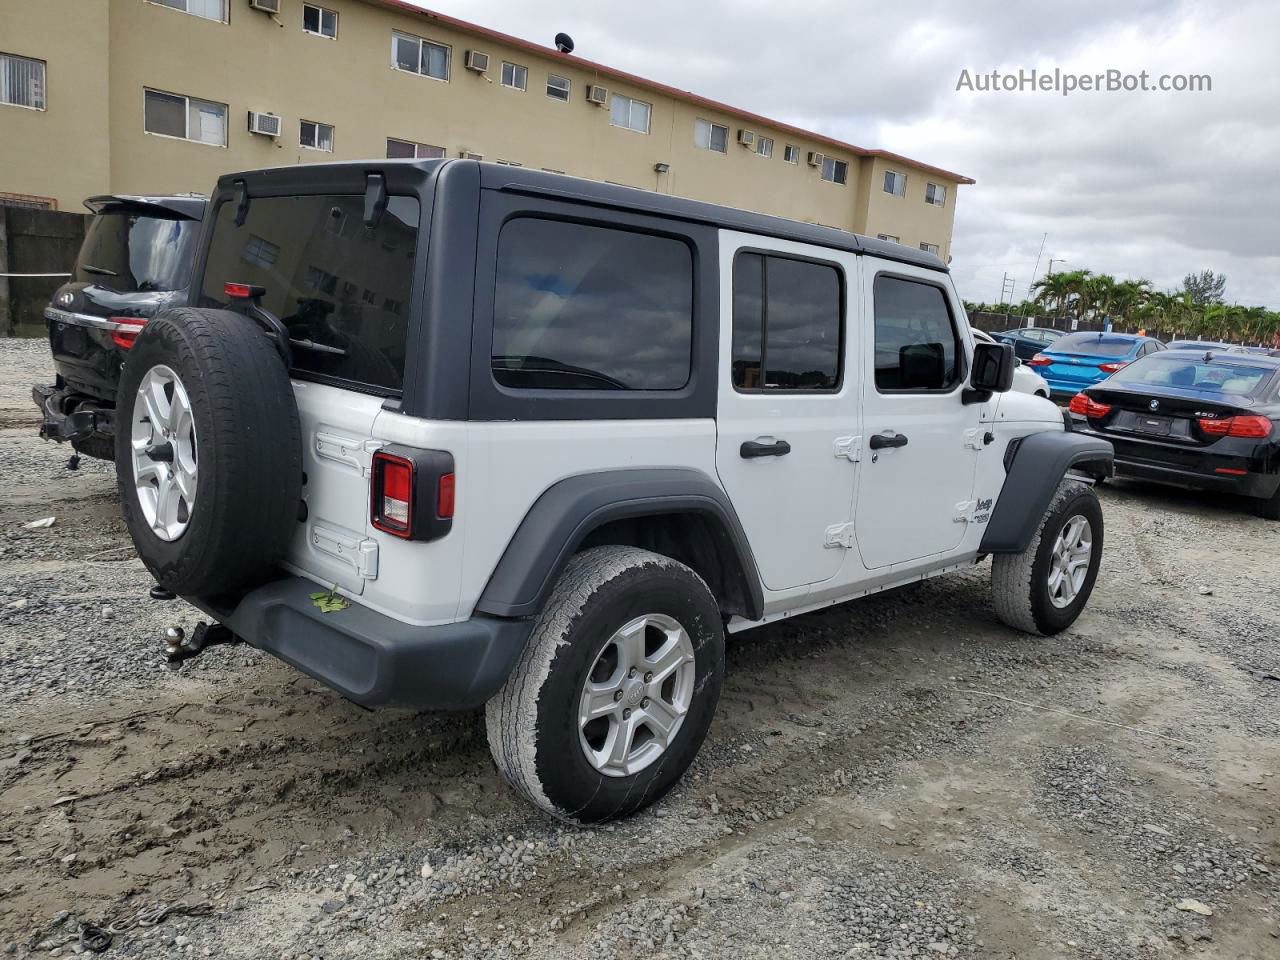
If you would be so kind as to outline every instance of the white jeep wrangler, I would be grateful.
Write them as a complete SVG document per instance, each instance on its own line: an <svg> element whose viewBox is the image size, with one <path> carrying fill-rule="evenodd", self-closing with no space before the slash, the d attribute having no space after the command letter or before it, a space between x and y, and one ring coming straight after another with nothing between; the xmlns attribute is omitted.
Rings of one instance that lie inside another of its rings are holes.
<svg viewBox="0 0 1280 960"><path fill-rule="evenodd" d="M721 685L726 634L992 559L995 612L1013 628L1048 635L1070 626L1088 600L1102 555L1103 515L1087 479L1111 474L1109 444L1069 432L1051 402L1008 391L1014 367L1009 346L975 343L944 263L926 253L829 229L569 177L462 160L306 165L222 177L196 254L193 303L149 321L130 352L121 383L116 458L124 516L139 553L160 586L188 598L237 637L279 657L360 704L485 710L492 755L510 783L541 809L582 824L628 815L660 797L690 764L710 726Z"/></svg>

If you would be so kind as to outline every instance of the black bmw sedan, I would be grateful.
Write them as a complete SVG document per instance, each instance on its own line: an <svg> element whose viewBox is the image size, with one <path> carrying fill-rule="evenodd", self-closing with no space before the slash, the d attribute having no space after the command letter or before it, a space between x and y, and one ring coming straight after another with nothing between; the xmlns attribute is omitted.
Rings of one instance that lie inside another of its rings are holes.
<svg viewBox="0 0 1280 960"><path fill-rule="evenodd" d="M1280 357L1198 350L1169 350L1147 355L1122 368L1111 377L1076 394L1068 405L1073 429L1107 439L1114 445L1116 474L1202 489L1252 496L1259 516L1280 521Z"/></svg>

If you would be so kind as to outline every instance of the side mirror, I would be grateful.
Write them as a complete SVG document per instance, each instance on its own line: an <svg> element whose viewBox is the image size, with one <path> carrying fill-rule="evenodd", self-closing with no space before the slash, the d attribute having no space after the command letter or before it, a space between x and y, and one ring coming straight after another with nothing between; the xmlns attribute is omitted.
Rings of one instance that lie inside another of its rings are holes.
<svg viewBox="0 0 1280 960"><path fill-rule="evenodd" d="M984 402L994 392L1005 392L1011 389L1015 367L1015 357L1013 348L1009 344L999 343L976 343L974 351L972 369L970 380L970 390L966 391L965 399L969 402Z"/></svg>

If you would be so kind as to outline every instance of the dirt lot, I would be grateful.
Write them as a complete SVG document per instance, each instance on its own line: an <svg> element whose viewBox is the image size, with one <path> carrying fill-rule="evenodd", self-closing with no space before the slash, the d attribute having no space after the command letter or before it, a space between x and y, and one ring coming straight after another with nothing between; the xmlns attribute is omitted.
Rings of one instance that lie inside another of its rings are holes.
<svg viewBox="0 0 1280 960"><path fill-rule="evenodd" d="M0 341L0 955L79 953L80 924L115 922L108 956L345 957L1169 957L1280 957L1280 527L1255 518L1241 505L1126 483L1101 491L1108 524L1105 563L1090 608L1070 633L1036 641L1001 627L989 609L987 567L738 636L729 647L729 679L711 736L691 775L654 810L611 828L578 831L551 824L510 795L489 763L480 717L365 712L249 647L217 648L174 673L160 661L161 628L195 621L193 609L147 599L149 580L127 546L109 469L90 461L69 473L66 450L36 440L26 384L48 373L42 344ZM23 523L50 515L52 528L27 531Z"/></svg>

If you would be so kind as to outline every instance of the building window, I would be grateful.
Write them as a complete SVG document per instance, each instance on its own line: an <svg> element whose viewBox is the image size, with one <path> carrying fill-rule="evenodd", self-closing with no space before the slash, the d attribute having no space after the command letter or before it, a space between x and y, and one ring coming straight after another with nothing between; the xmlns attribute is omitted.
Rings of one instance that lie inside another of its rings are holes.
<svg viewBox="0 0 1280 960"><path fill-rule="evenodd" d="M336 39L337 27L337 12L311 4L303 4L303 28L305 32L331 39Z"/></svg>
<svg viewBox="0 0 1280 960"><path fill-rule="evenodd" d="M227 146L227 105L145 88L144 117L144 128L146 132L157 135L178 138L218 146Z"/></svg>
<svg viewBox="0 0 1280 960"><path fill-rule="evenodd" d="M877 235L878 240L896 243L900 243L900 239L898 236L885 234L882 233Z"/></svg>
<svg viewBox="0 0 1280 960"><path fill-rule="evenodd" d="M259 236L251 234L242 253L242 259L249 263L264 267L270 267L276 264L279 252L279 246Z"/></svg>
<svg viewBox="0 0 1280 960"><path fill-rule="evenodd" d="M55 198L5 192L0 192L0 207L13 207L25 209L52 210L57 210L57 202Z"/></svg>
<svg viewBox="0 0 1280 960"><path fill-rule="evenodd" d="M946 200L946 187L931 182L926 184L926 191L925 198L927 203L940 206L945 206Z"/></svg>
<svg viewBox="0 0 1280 960"><path fill-rule="evenodd" d="M386 155L388 159L427 159L442 158L446 155L444 148L428 144L391 138L387 138Z"/></svg>
<svg viewBox="0 0 1280 960"><path fill-rule="evenodd" d="M498 240L492 342L492 374L498 385L509 388L609 391L682 389L691 379L694 278L692 252L687 244L674 238L571 222L524 217L507 221Z"/></svg>
<svg viewBox="0 0 1280 960"><path fill-rule="evenodd" d="M568 102L570 98L571 83L570 79L561 76L553 75L547 75L546 92L547 96L564 102Z"/></svg>
<svg viewBox="0 0 1280 960"><path fill-rule="evenodd" d="M699 118L695 120L694 143L696 147L723 153L727 151L728 127Z"/></svg>
<svg viewBox="0 0 1280 960"><path fill-rule="evenodd" d="M527 89L527 67L512 63L502 62L501 82L503 86L522 91Z"/></svg>
<svg viewBox="0 0 1280 960"><path fill-rule="evenodd" d="M0 103L40 110L46 109L45 86L46 65L44 61L0 53Z"/></svg>
<svg viewBox="0 0 1280 960"><path fill-rule="evenodd" d="M334 129L332 125L303 120L300 123L300 137L299 142L301 147L326 152L333 152Z"/></svg>
<svg viewBox="0 0 1280 960"><path fill-rule="evenodd" d="M741 253L734 259L732 317L732 380L738 391L779 390L832 391L838 389L840 376L843 286L840 272L834 265L752 253Z"/></svg>
<svg viewBox="0 0 1280 960"><path fill-rule="evenodd" d="M612 125L626 128L638 132L648 134L650 127L651 104L621 95L613 94L611 102L610 121Z"/></svg>
<svg viewBox="0 0 1280 960"><path fill-rule="evenodd" d="M800 149L797 145L786 144L784 148L784 152L783 156L784 162L792 164L798 164L800 157Z"/></svg>
<svg viewBox="0 0 1280 960"><path fill-rule="evenodd" d="M906 175L892 171L885 171L884 184L884 192L897 196L905 196L906 179Z"/></svg>
<svg viewBox="0 0 1280 960"><path fill-rule="evenodd" d="M842 185L847 183L848 163L826 155L823 160L820 177L824 180Z"/></svg>
<svg viewBox="0 0 1280 960"><path fill-rule="evenodd" d="M922 251L937 255L939 254L939 245L925 242L920 242L920 248Z"/></svg>
<svg viewBox="0 0 1280 960"><path fill-rule="evenodd" d="M151 2L206 19L223 22L227 22L227 0L151 0Z"/></svg>
<svg viewBox="0 0 1280 960"><path fill-rule="evenodd" d="M949 391L959 384L961 369L959 339L943 289L935 285L881 275L875 279L873 287L875 334L875 382L878 391Z"/></svg>
<svg viewBox="0 0 1280 960"><path fill-rule="evenodd" d="M396 69L416 73L445 81L449 81L451 47L421 38L393 31L392 44L392 66Z"/></svg>
<svg viewBox="0 0 1280 960"><path fill-rule="evenodd" d="M771 157L773 152L774 142L771 138L756 136L755 153L760 156L767 158Z"/></svg>
<svg viewBox="0 0 1280 960"><path fill-rule="evenodd" d="M524 165L520 162L498 158L494 161L500 165L504 165L512 167L521 167Z"/></svg>

